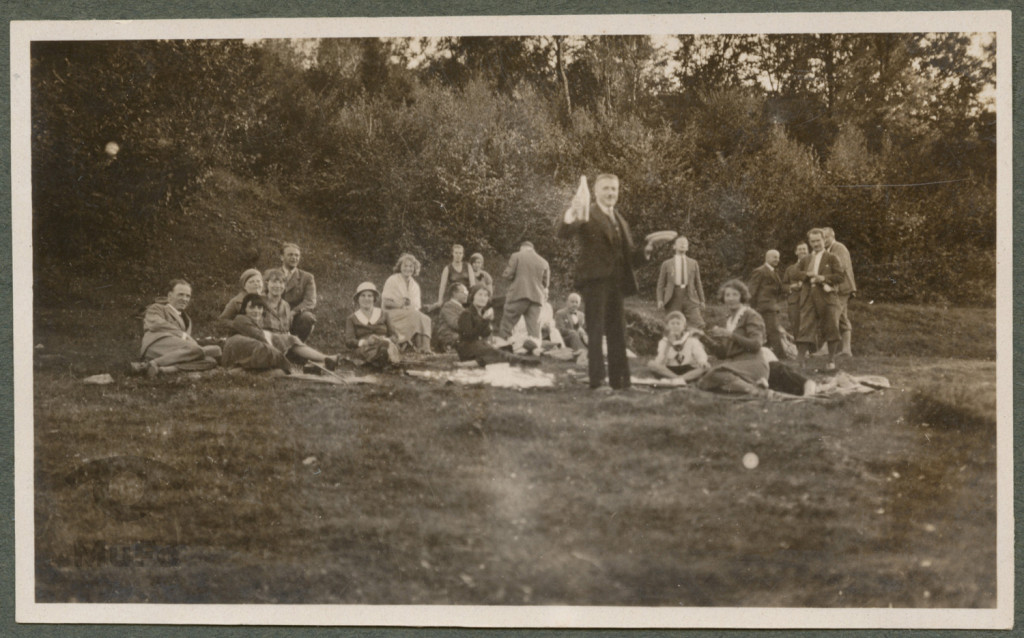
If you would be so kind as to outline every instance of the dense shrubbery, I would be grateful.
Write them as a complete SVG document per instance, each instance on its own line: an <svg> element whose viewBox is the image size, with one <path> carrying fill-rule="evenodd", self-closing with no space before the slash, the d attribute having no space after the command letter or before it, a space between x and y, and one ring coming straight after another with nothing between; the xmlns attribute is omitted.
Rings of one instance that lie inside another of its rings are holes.
<svg viewBox="0 0 1024 638"><path fill-rule="evenodd" d="M747 275L769 247L779 248L789 263L793 245L814 225L832 225L853 254L862 295L883 299L988 304L993 301L995 225L993 113L979 106L978 93L993 71L983 55L961 69L957 88L939 70L920 77L914 69L944 55L963 54L969 42L954 34L920 41L905 35L765 38L762 49L777 57L771 91L756 82L749 58L733 56L760 36L698 37L704 57L688 58L675 86L654 73L657 52L641 38L586 38L571 46L565 39L447 39L433 57L414 69L401 41L324 41L307 50L280 41L249 44L235 41L36 43L32 51L34 223L39 284L56 287L69 273L146 266L146 253L190 221L190 203L215 169L270 188L298 209L327 221L349 247L388 264L402 250L442 260L452 242L506 255L526 236L551 260L559 287L567 287L573 249L554 240L552 228L581 174L614 171L622 177L622 206L637 235L668 228L688 234L710 290L726 277ZM224 246L246 241L239 218L208 229ZM826 60L833 70L816 85L797 73L812 60ZM551 62L556 49L573 60L564 67ZM103 154L108 140L122 147L115 159ZM651 289L656 269L641 271L642 284Z"/></svg>

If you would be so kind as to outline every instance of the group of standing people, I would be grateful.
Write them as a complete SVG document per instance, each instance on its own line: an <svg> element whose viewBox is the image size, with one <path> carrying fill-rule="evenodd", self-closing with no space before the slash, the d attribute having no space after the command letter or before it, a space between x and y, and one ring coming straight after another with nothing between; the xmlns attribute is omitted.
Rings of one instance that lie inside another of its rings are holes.
<svg viewBox="0 0 1024 638"><path fill-rule="evenodd" d="M833 369L840 349L849 356L852 331L847 306L850 296L856 291L849 251L836 240L831 228L809 230L807 243L798 247L798 262L787 270L784 281L778 274L779 251L769 250L764 264L752 274L750 287L738 280L729 280L719 290L719 299L730 311L724 325L706 329L703 314L705 300L698 262L687 255L689 244L687 237L676 237L673 256L661 264L656 291L656 304L666 312L666 332L649 367L655 374L684 383L695 380L702 389L752 393L774 390L797 394L814 393L814 381L778 361L785 356L778 317L781 300L787 299L801 365L822 342L827 343L829 358L826 368ZM576 237L581 251L576 267L576 279L590 318L588 354L590 387L599 391L627 390L631 384L625 344L624 297L637 292L634 265L650 259L653 248L650 238L641 253L635 247L628 225L616 207L619 191L618 176L600 173L594 181L596 211L591 215L589 198L575 198L556 225L559 238ZM710 349L719 361L712 367L706 354ZM607 372L602 351L607 346Z"/></svg>

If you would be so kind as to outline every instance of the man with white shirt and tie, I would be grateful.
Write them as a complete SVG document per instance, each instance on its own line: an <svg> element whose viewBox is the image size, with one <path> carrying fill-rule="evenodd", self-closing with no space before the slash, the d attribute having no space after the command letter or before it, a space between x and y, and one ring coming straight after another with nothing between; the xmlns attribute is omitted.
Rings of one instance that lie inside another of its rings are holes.
<svg viewBox="0 0 1024 638"><path fill-rule="evenodd" d="M807 235L811 253L800 260L798 267L802 275L806 294L801 295L800 329L796 338L801 366L805 363L808 353L816 351L822 340L828 344L829 359L826 369L835 370L835 358L840 346L838 288L845 279L845 272L839 258L825 250L824 232L818 228L810 230Z"/></svg>
<svg viewBox="0 0 1024 638"><path fill-rule="evenodd" d="M682 312L686 318L687 326L697 330L703 329L705 324L702 314L705 304L705 298L700 276L699 265L697 261L687 256L688 246L688 238L681 236L674 241L675 256L662 263L656 290L657 306L664 309L666 313L674 311Z"/></svg>
<svg viewBox="0 0 1024 638"><path fill-rule="evenodd" d="M626 351L626 336L624 312L624 296L636 294L638 289L632 263L640 257L635 251L628 224L615 207L619 194L619 178L612 174L599 174L594 180L594 199L597 206L591 207L585 179L581 179L581 186L572 204L558 220L557 236L564 239L576 236L581 248L575 272L575 284L579 288L587 312L588 370L591 390L628 390L631 386L630 373ZM648 242L643 251L643 258L648 259L654 247ZM607 337L607 387L605 357L602 347Z"/></svg>

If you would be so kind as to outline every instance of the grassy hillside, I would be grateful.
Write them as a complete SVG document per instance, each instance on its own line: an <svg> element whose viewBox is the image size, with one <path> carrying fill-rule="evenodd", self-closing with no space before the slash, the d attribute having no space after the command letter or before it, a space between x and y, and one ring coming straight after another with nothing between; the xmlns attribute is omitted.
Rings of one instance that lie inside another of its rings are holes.
<svg viewBox="0 0 1024 638"><path fill-rule="evenodd" d="M995 339L993 310L853 302L856 357L842 365L853 373L886 375L896 387L889 391L828 401L771 403L718 396L689 389L596 397L569 373L570 363L545 362L543 369L558 376L557 388L530 392L453 386L388 373L369 386L331 386L224 371L156 378L127 378L118 372L136 355L142 326L134 314L170 277L184 276L196 283L193 316L206 335L245 267L275 265L278 242L291 239L304 247L304 266L316 274L321 296L314 346L335 351L357 282L383 282L391 267L366 261L331 223L296 210L281 193L218 174L188 212L190 223L173 228L161 257L108 277L73 276L63 291L37 289L35 312L35 498L37 597L42 601L252 602L820 606L827 607L989 607L995 601ZM632 345L642 355L649 353L662 322L648 291L628 302ZM422 286L429 303L447 254L425 259ZM82 375L113 371L114 384L84 385ZM749 451L761 458L756 470L745 470L740 459ZM505 262L489 254L488 270L499 275ZM724 309L712 304L708 318L720 320Z"/></svg>

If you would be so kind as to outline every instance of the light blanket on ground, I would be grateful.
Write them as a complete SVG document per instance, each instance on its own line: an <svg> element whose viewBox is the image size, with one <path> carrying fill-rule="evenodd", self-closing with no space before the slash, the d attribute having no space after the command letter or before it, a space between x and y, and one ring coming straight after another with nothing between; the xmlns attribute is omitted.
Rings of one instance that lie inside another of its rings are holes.
<svg viewBox="0 0 1024 638"><path fill-rule="evenodd" d="M553 375L534 368L526 369L511 365L507 363L495 363L482 368L460 369L447 371L437 370L406 370L407 374L414 377L449 382L462 385L489 385L495 387L521 389L530 388L553 387L555 379Z"/></svg>

